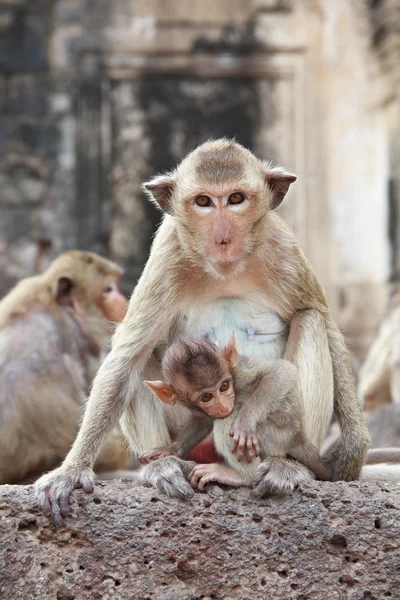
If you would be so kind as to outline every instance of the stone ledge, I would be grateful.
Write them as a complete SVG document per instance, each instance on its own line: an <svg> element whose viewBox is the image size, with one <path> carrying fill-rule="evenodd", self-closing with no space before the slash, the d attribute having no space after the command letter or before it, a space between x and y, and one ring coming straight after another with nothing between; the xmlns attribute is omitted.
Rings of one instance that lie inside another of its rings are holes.
<svg viewBox="0 0 400 600"><path fill-rule="evenodd" d="M290 497L279 499L253 500L248 489L230 490L212 486L207 493L196 493L194 498L185 502L167 498L155 490L138 487L127 481L99 482L92 497L75 491L78 506L66 526L56 530L49 520L41 515L33 500L30 486L0 486L0 598L7 600L74 600L111 599L160 600L215 599L328 600L348 598L352 600L400 598L400 486L392 483L309 483Z"/></svg>

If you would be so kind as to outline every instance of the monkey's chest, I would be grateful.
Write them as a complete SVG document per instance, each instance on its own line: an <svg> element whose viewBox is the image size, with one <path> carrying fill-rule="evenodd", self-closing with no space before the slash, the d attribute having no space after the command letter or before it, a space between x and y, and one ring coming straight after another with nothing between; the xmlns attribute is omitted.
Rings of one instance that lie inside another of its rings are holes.
<svg viewBox="0 0 400 600"><path fill-rule="evenodd" d="M188 310L183 320L181 334L196 336L206 336L216 341L222 346L226 345L232 333L235 332L236 345L240 354L269 359L282 358L286 345L289 329L286 323L275 313L267 307L256 305L238 298L223 298L202 306L202 310L197 310L195 305Z"/></svg>

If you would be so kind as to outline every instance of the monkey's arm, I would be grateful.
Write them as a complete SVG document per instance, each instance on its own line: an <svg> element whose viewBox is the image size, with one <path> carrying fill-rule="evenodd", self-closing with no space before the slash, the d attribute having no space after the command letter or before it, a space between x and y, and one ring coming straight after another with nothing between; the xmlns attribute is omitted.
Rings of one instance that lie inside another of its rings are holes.
<svg viewBox="0 0 400 600"><path fill-rule="evenodd" d="M179 430L173 443L167 446L155 449L154 451L142 455L138 458L143 465L156 459L170 455L174 455L180 458L185 459L193 448L207 437L212 430L213 426L212 420L204 415L192 415L189 421Z"/></svg>
<svg viewBox="0 0 400 600"><path fill-rule="evenodd" d="M282 402L295 384L297 370L293 364L284 360L267 361L262 364L247 358L239 360L234 379L237 390L237 400L240 404L238 414L230 433L233 437L232 446L232 453L237 452L237 460L241 461L245 452L249 463L259 453L259 445L256 435L256 429L259 422L267 419L270 414L282 408Z"/></svg>
<svg viewBox="0 0 400 600"><path fill-rule="evenodd" d="M169 258L168 266L163 264L164 250L164 239L172 229L163 230L163 225L159 231L151 255L140 280L131 298L127 315L115 334L111 351L97 373L87 405L81 428L73 446L61 467L39 479L35 485L36 494L46 514L51 515L56 524L62 524L62 518L69 513L69 496L74 487L82 487L87 492L92 492L94 479L92 467L99 450L107 434L116 424L127 404L130 394L130 389L140 389L143 379L142 372L159 340L166 337L175 317L174 306L178 306L177 291L174 281L169 275L171 265L178 272L179 251ZM149 414L149 424L156 420L156 415ZM165 437L169 434L165 428Z"/></svg>

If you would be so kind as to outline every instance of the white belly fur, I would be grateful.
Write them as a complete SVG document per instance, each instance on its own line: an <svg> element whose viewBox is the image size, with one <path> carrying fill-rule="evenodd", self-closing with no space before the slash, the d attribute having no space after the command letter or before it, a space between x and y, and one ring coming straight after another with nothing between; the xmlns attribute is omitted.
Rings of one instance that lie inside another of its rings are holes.
<svg viewBox="0 0 400 600"><path fill-rule="evenodd" d="M186 318L182 327L184 335L201 336L207 331L212 330L221 347L225 346L233 332L235 332L236 345L240 354L268 359L277 359L283 356L289 332L287 324L268 306L259 302L253 302L237 298L222 298L212 302L198 310L195 304L186 311ZM248 332L249 327L255 331L254 336L251 340Z"/></svg>

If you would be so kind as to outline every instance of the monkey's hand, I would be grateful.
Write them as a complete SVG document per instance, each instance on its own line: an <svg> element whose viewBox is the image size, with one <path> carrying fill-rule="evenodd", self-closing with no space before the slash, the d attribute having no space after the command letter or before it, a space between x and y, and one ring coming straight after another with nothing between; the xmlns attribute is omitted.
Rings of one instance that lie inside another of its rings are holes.
<svg viewBox="0 0 400 600"><path fill-rule="evenodd" d="M142 468L139 474L138 481L146 486L152 486L164 492L169 496L183 499L192 496L194 492L187 480L189 475L196 463L192 461L185 461L175 456L168 456L151 462Z"/></svg>
<svg viewBox="0 0 400 600"><path fill-rule="evenodd" d="M243 419L242 420L239 414L229 434L234 437L233 438L231 450L233 454L237 453L236 456L238 461L241 461L245 453L247 462L250 463L254 457L259 455L259 446L255 431L255 427L250 426L247 420Z"/></svg>
<svg viewBox="0 0 400 600"><path fill-rule="evenodd" d="M164 449L160 448L147 453L141 455L138 459L143 465L148 464L153 461L162 458L173 455L173 450L166 448Z"/></svg>
<svg viewBox="0 0 400 600"><path fill-rule="evenodd" d="M85 469L76 473L62 466L36 480L34 487L34 491L37 499L45 515L51 517L56 527L63 525L63 519L69 515L71 511L71 494L74 489L83 488L85 493L92 493L94 488L95 473L90 469Z"/></svg>

